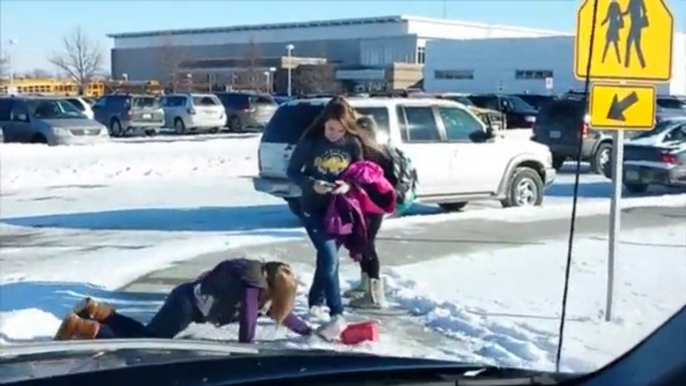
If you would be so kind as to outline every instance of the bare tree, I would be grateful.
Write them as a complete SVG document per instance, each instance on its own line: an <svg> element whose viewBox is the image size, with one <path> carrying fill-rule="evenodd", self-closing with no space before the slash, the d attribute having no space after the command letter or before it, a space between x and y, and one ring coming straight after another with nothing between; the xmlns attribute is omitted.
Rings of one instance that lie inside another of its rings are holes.
<svg viewBox="0 0 686 386"><path fill-rule="evenodd" d="M92 77L101 69L103 62L103 57L101 49L97 43L89 39L85 32L80 27L76 27L73 32L63 38L63 52L54 54L47 60L51 63L66 73L79 87L81 93L85 90Z"/></svg>
<svg viewBox="0 0 686 386"><path fill-rule="evenodd" d="M331 64L325 63L323 64L311 64L298 66L294 79L294 87L300 94L317 94L336 93L340 92L340 85L335 78L335 67Z"/></svg>
<svg viewBox="0 0 686 386"><path fill-rule="evenodd" d="M241 86L243 86L253 90L260 88L263 83L260 80L259 65L260 53L259 46L251 39L248 44L245 53L243 66L244 70L242 78L240 81Z"/></svg>
<svg viewBox="0 0 686 386"><path fill-rule="evenodd" d="M167 34L162 37L163 40L160 49L160 62L166 77L165 82L170 87L172 92L176 91L181 76L181 65L186 58L186 53L183 47L175 43L171 34Z"/></svg>

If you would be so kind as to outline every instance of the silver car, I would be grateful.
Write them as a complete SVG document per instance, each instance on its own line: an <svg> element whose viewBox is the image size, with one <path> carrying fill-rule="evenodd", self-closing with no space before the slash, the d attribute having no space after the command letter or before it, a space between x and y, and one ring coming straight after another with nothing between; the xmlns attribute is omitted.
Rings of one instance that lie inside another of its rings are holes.
<svg viewBox="0 0 686 386"><path fill-rule="evenodd" d="M0 125L3 129L5 142L38 143L53 145L85 144L109 141L109 135L105 126L93 120L89 119L70 102L63 98L28 96L15 96L11 97L0 97Z"/></svg>

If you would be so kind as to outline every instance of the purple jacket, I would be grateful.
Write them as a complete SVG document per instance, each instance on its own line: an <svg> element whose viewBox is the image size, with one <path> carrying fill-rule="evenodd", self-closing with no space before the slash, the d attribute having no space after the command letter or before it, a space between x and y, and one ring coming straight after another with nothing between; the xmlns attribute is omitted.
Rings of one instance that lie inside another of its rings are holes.
<svg viewBox="0 0 686 386"><path fill-rule="evenodd" d="M384 173L381 167L375 163L368 161L359 161L352 164L341 174L340 179L351 184L351 188L345 195L333 195L326 214L325 225L327 233L337 238L338 242L348 249L353 260L358 261L362 258L362 252L368 244L367 219L368 215L380 215L386 213L393 213L395 209L395 190L389 181L384 177Z"/></svg>
<svg viewBox="0 0 686 386"><path fill-rule="evenodd" d="M260 303L260 293L268 288L265 276L263 272L263 263L256 260L237 258L223 261L212 269L198 277L193 284L195 304L205 322L220 326L239 322L239 342L244 343L253 342L259 312L265 305ZM283 324L292 331L302 335L309 335L311 331L310 327L292 312L285 320Z"/></svg>

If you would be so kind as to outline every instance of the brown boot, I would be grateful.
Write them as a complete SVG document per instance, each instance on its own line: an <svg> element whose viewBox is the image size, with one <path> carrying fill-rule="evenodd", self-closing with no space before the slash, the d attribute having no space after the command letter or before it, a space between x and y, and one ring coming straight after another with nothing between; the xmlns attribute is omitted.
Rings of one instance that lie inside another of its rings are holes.
<svg viewBox="0 0 686 386"><path fill-rule="evenodd" d="M69 313L63 320L54 338L55 341L76 340L86 340L95 339L99 331L100 325L98 322L90 320L85 320L73 313Z"/></svg>
<svg viewBox="0 0 686 386"><path fill-rule="evenodd" d="M86 297L75 306L72 311L75 314L84 319L91 319L99 322L103 322L107 318L109 317L114 310L114 308L103 304L96 301L89 297Z"/></svg>

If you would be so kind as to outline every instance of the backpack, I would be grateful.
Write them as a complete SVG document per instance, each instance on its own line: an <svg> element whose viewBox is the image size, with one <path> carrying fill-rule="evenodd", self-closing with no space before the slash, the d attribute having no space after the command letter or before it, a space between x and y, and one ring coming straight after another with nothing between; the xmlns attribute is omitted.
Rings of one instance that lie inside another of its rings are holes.
<svg viewBox="0 0 686 386"><path fill-rule="evenodd" d="M416 193L418 182L418 177L417 172L410 159L405 152L394 146L389 144L385 145L387 152L391 159L392 163L392 175L397 182L395 187L396 193L396 211L399 213L404 213L410 208L416 197Z"/></svg>

